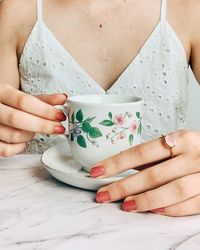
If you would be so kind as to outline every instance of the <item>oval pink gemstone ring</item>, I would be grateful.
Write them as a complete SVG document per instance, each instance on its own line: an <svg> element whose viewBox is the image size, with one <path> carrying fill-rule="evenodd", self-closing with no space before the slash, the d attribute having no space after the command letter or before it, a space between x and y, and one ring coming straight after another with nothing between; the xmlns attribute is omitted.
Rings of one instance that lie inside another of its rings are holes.
<svg viewBox="0 0 200 250"><path fill-rule="evenodd" d="M165 147L167 147L170 151L170 157L173 158L174 156L173 148L176 147L176 142L173 137L172 135L162 135L163 140Z"/></svg>

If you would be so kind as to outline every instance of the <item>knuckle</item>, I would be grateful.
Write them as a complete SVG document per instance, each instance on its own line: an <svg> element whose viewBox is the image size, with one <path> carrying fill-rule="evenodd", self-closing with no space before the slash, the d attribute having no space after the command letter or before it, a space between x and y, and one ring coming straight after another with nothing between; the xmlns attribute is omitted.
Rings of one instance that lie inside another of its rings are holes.
<svg viewBox="0 0 200 250"><path fill-rule="evenodd" d="M113 188L115 191L116 192L117 190L118 195L122 198L128 197L129 195L128 191L125 186L122 182L116 182L113 187Z"/></svg>
<svg viewBox="0 0 200 250"><path fill-rule="evenodd" d="M186 141L187 142L188 142L195 139L194 133L195 132L191 131L186 130L185 132L184 130L183 136Z"/></svg>
<svg viewBox="0 0 200 250"><path fill-rule="evenodd" d="M10 85L6 84L1 84L0 99L4 99L5 96L9 96L10 92L9 94L11 88L12 88Z"/></svg>
<svg viewBox="0 0 200 250"><path fill-rule="evenodd" d="M30 132L24 131L19 131L21 130L13 132L13 134L11 136L10 140L15 143L19 143L26 142L32 139L33 139L33 138L35 134Z"/></svg>
<svg viewBox="0 0 200 250"><path fill-rule="evenodd" d="M148 146L147 148L144 144L140 144L142 145L139 145L134 148L135 147L131 148L133 154L137 155L137 157L140 162L144 162L145 156L147 153L148 155Z"/></svg>
<svg viewBox="0 0 200 250"><path fill-rule="evenodd" d="M16 104L18 109L22 110L26 109L26 108L27 104L26 106L27 101L25 100L27 100L27 96L25 94L21 94L17 99Z"/></svg>
<svg viewBox="0 0 200 250"><path fill-rule="evenodd" d="M9 125L14 127L17 122L18 118L15 112L10 112L7 116L7 122Z"/></svg>
<svg viewBox="0 0 200 250"><path fill-rule="evenodd" d="M161 175L160 171L159 171L155 168L150 168L145 170L144 169L144 173L146 173L147 183L149 183L150 187L153 187L154 188L160 185L161 181Z"/></svg>
<svg viewBox="0 0 200 250"><path fill-rule="evenodd" d="M195 149L195 152L197 148L199 152L200 140L200 136L194 131L189 131L185 130L182 135L183 138L187 146L189 145L194 152Z"/></svg>
<svg viewBox="0 0 200 250"><path fill-rule="evenodd" d="M119 172L120 170L120 154L118 154L113 157L111 159L112 163L111 161L112 165L113 167L114 165L114 169L112 170Z"/></svg>
<svg viewBox="0 0 200 250"><path fill-rule="evenodd" d="M178 197L178 199L182 200L186 198L187 197L189 197L188 188L187 189L186 185L185 181L184 181L181 179L174 181L174 192L176 197Z"/></svg>
<svg viewBox="0 0 200 250"><path fill-rule="evenodd" d="M137 200L138 210L145 210L143 211L149 210L149 209L154 207L155 206L154 202L152 198L151 191L146 191L148 192L145 192L142 194L138 196Z"/></svg>
<svg viewBox="0 0 200 250"><path fill-rule="evenodd" d="M10 134L10 141L16 143L21 141L22 136L22 132L18 131L14 131L14 132Z"/></svg>
<svg viewBox="0 0 200 250"><path fill-rule="evenodd" d="M185 135L188 131L187 129L182 129L177 132L179 133L181 137Z"/></svg>

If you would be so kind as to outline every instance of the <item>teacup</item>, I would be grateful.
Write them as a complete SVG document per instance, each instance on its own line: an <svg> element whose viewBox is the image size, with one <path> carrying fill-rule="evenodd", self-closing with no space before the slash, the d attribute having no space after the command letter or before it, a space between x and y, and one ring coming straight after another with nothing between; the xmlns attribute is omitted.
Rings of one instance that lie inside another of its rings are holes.
<svg viewBox="0 0 200 250"><path fill-rule="evenodd" d="M89 171L93 165L107 158L127 149L140 143L142 128L142 116L143 100L139 97L123 95L83 95L81 96L74 96L69 98L67 103L68 107L68 121L69 143L72 156L77 162L83 166L84 170Z"/></svg>

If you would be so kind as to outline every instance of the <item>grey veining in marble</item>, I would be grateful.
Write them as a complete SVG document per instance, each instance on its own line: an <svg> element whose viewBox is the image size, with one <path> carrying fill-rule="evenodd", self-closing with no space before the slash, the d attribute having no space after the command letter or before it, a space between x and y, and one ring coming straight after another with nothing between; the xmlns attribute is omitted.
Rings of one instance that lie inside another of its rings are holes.
<svg viewBox="0 0 200 250"><path fill-rule="evenodd" d="M0 250L55 250L59 249L72 250L98 250L102 249L117 250L127 249L140 250L200 250L200 216L196 216L181 218L171 218L147 213L143 214L127 213L120 210L120 203L101 205L94 202L95 193L88 191L77 189L61 183L52 178L45 170L40 163L40 156L36 155L21 155L8 159L0 159Z"/></svg>

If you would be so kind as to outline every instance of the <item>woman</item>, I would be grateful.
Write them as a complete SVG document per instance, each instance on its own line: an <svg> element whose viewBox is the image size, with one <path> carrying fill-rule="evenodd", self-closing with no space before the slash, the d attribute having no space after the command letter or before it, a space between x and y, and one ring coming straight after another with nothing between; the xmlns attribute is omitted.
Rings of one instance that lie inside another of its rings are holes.
<svg viewBox="0 0 200 250"><path fill-rule="evenodd" d="M64 114L52 105L63 105L68 97L64 94L54 94L57 92L71 95L86 94L111 94L115 93L140 95L144 98L145 103L143 139L144 143L129 150L95 165L89 174L94 178L107 177L131 168L145 169L137 174L100 189L96 197L97 202L111 202L124 199L122 207L125 211L151 211L155 213L172 216L180 216L196 214L200 212L200 132L180 130L185 124L187 97L188 65L192 67L197 80L200 80L200 33L198 29L200 4L193 0L162 0L140 1L134 0L88 1L40 0L36 1L28 0L3 0L0 6L0 74L1 79L0 108L0 155L9 156L21 152L28 145L28 152L42 152L48 147L57 142L58 137L37 136L33 141L29 142L36 133L49 134L64 134L64 129L61 122L65 120ZM167 136L160 138L163 133L171 133Z"/></svg>

